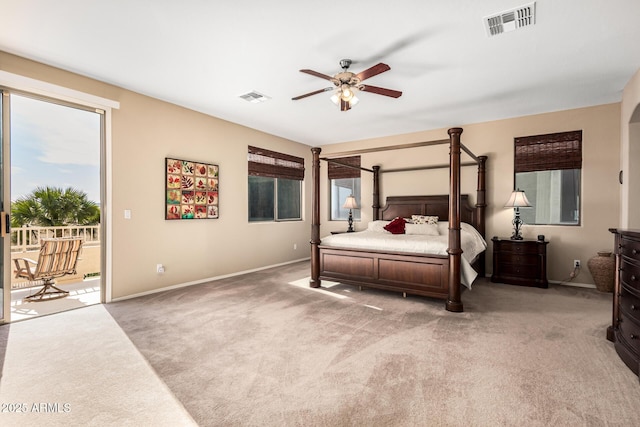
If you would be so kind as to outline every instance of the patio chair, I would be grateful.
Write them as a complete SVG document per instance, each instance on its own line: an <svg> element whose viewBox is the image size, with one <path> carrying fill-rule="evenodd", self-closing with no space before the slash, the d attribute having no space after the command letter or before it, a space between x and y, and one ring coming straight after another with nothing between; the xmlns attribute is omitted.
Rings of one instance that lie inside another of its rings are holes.
<svg viewBox="0 0 640 427"><path fill-rule="evenodd" d="M21 258L13 259L16 267L15 274L15 278L25 278L32 282L39 281L43 281L43 287L35 293L25 297L25 300L32 301L39 301L66 297L70 293L59 288L54 285L54 279L66 275L76 273L76 266L83 242L82 238L57 238L53 239L42 239L37 263L29 258Z"/></svg>

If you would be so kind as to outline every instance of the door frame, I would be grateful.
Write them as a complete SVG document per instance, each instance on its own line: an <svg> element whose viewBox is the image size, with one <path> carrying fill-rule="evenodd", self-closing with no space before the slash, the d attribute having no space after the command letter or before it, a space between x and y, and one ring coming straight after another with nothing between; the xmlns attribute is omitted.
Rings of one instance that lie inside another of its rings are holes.
<svg viewBox="0 0 640 427"><path fill-rule="evenodd" d="M0 70L0 86L6 94L2 98L3 103L12 91L25 93L74 104L93 109L105 115L101 121L103 128L101 150L101 178L101 250L101 303L110 302L112 298L112 163L112 110L120 108L120 103L116 101L45 82ZM0 318L0 323L6 323L10 321L11 287L5 285L11 282L10 253L10 239L3 239L4 256L2 261L4 266L3 288L4 296L4 318ZM10 158L10 110L3 108L3 115L6 120L2 120L4 133L3 156L5 160ZM4 201L10 200L10 171L4 170Z"/></svg>

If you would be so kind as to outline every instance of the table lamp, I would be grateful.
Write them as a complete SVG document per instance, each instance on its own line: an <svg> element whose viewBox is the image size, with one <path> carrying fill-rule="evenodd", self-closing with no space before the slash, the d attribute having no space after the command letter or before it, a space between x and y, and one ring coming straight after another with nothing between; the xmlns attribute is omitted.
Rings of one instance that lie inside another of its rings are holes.
<svg viewBox="0 0 640 427"><path fill-rule="evenodd" d="M347 232L354 232L352 210L354 209L358 209L358 206L355 197L351 195L347 197L343 206L344 209L349 209L348 224L348 228Z"/></svg>
<svg viewBox="0 0 640 427"><path fill-rule="evenodd" d="M524 192L518 189L513 191L508 201L504 206L506 208L514 208L514 218L512 222L514 226L514 231L511 240L523 240L521 233L521 226L523 225L523 221L520 218L520 214L519 209L522 207L532 207L528 200Z"/></svg>

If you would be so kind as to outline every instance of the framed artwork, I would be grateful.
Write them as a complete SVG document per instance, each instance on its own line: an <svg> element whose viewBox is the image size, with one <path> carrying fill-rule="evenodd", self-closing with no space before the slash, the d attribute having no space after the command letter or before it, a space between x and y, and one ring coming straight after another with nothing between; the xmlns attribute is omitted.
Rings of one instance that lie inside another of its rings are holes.
<svg viewBox="0 0 640 427"><path fill-rule="evenodd" d="M219 217L219 165L169 158L165 158L165 220L199 219L210 219Z"/></svg>

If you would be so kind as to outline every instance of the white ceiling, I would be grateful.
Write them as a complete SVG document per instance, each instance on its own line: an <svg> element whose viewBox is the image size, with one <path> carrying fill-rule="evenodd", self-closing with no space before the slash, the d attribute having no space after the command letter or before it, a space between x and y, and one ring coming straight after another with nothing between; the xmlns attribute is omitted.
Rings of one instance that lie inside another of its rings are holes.
<svg viewBox="0 0 640 427"><path fill-rule="evenodd" d="M482 18L527 4L530 0L424 0L321 2L294 0L101 0L0 0L0 50L26 57L305 144L319 145L426 130L621 101L622 88L640 67L640 0L536 0L536 25L488 38ZM403 91L399 99L361 92L359 104L345 113L329 101L330 91L293 102L290 98L329 86L328 81L298 72L305 67L330 76L340 71L339 61L345 57L354 60L351 71L357 72L383 61L392 69L366 81L372 85ZM253 105L238 97L253 90L271 97L270 101Z"/></svg>

